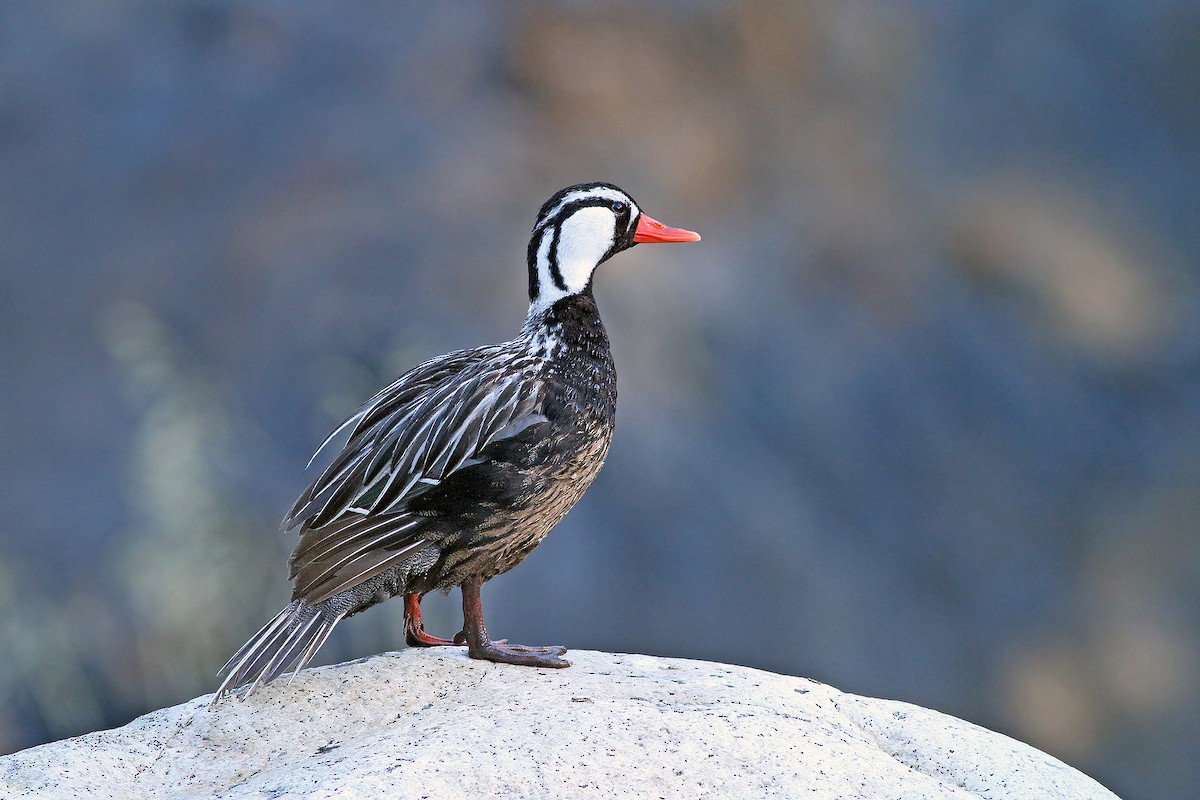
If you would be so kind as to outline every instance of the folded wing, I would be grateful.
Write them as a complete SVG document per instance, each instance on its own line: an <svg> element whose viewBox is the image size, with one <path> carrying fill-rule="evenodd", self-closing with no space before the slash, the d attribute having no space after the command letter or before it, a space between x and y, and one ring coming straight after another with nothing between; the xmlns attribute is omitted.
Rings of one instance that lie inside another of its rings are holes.
<svg viewBox="0 0 1200 800"><path fill-rule="evenodd" d="M314 605L418 556L429 541L422 536L431 519L407 511L409 502L459 469L474 463L483 448L541 421L541 385L530 362L518 355L507 355L501 346L453 353L418 366L369 400L338 430L354 425L346 446L297 501L284 523L285 529L301 524L301 539L290 561L295 598Z"/></svg>

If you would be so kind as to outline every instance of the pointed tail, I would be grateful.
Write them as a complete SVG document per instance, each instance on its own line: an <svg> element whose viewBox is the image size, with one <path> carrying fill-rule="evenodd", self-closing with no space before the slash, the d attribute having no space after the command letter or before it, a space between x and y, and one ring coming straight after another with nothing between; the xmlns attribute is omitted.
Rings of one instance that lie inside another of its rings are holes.
<svg viewBox="0 0 1200 800"><path fill-rule="evenodd" d="M309 605L297 600L283 609L241 647L217 674L225 676L212 701L213 705L235 688L253 681L245 696L249 696L259 685L270 681L278 676L294 662L293 676L308 664L344 615L328 608L325 604Z"/></svg>

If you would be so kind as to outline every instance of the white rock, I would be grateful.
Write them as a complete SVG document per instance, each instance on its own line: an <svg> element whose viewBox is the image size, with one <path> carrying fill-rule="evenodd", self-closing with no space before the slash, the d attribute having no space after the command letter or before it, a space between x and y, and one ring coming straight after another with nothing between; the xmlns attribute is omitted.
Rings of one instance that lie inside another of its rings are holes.
<svg viewBox="0 0 1200 800"><path fill-rule="evenodd" d="M458 648L403 651L301 673L289 686L285 679L269 685L244 702L229 698L210 710L208 696L143 716L124 727L49 744L0 758L0 796L7 798L390 798L543 797L730 798L748 797L869 798L1110 799L1116 797L1093 780L1029 746L946 715L907 704L850 695L809 680L710 662L574 651L570 670L542 670L472 661Z"/></svg>

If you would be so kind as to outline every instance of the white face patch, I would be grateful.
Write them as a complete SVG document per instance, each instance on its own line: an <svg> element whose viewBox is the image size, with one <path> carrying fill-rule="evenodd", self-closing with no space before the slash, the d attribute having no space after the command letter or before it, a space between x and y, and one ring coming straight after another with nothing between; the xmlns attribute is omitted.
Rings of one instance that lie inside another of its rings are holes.
<svg viewBox="0 0 1200 800"><path fill-rule="evenodd" d="M575 212L562 223L557 248L558 268L569 293L573 294L585 290L597 264L614 243L616 219L613 213L607 207L587 207Z"/></svg>
<svg viewBox="0 0 1200 800"><path fill-rule="evenodd" d="M552 227L543 231L536 254L538 277L538 296L531 307L531 313L545 309L561 298L581 292L588 286L598 262L613 245L617 237L616 228L617 218L608 207L592 206L580 209L563 220L556 233ZM552 263L556 264L564 289L556 283Z"/></svg>

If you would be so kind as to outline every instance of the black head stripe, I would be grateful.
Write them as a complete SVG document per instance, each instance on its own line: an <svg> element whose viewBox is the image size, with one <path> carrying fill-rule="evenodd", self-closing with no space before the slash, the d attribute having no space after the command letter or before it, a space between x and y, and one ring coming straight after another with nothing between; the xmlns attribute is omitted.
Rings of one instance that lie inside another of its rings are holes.
<svg viewBox="0 0 1200 800"><path fill-rule="evenodd" d="M560 227L565 220L578 211L585 208L596 207L611 208L613 201L604 197L592 196L594 197L584 197L570 202L554 213L553 217L543 222L543 227L553 226Z"/></svg>
<svg viewBox="0 0 1200 800"><path fill-rule="evenodd" d="M567 291L567 286L561 272L558 257L558 249L561 232L561 221L553 227L552 237L548 255L549 259L549 267L551 275L556 287L563 291Z"/></svg>
<svg viewBox="0 0 1200 800"><path fill-rule="evenodd" d="M539 237L535 235L530 240L527 251L528 277L528 289L530 302L533 302L538 296L540 290L538 270L536 266L537 260L537 251L539 244Z"/></svg>
<svg viewBox="0 0 1200 800"><path fill-rule="evenodd" d="M549 218L552 214L555 219L561 219L581 207L592 205L603 205L611 207L614 202L626 202L636 206L636 201L620 188L610 183L602 182L579 184L562 189L545 202L539 211L534 229L538 229L554 223ZM565 199L573 195L581 195L569 204L559 208ZM617 197L605 197L598 194L590 194L599 191L604 191Z"/></svg>

